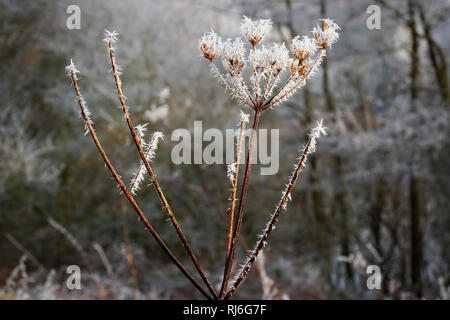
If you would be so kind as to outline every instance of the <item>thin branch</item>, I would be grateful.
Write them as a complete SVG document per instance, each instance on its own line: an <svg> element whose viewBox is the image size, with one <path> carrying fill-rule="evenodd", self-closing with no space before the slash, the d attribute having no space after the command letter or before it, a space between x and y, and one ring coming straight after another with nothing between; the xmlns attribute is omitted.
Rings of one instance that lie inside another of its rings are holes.
<svg viewBox="0 0 450 320"><path fill-rule="evenodd" d="M228 231L227 242L226 261L228 261L230 254L232 239L233 230L234 222L234 216L236 197L238 182L239 172L240 160L245 124L248 121L245 115L243 115L240 125L240 129L238 142L237 149L236 161L234 171L234 179L231 180L232 187L232 191L230 203L229 214L229 227ZM222 285L220 291L219 298L223 295L226 288L226 283L222 282Z"/></svg>
<svg viewBox="0 0 450 320"><path fill-rule="evenodd" d="M259 124L261 113L261 109L256 109L253 122L252 130L252 134L248 151L245 174L241 191L239 206L238 211L236 225L232 237L232 241L230 253L226 260L224 274L222 283L222 287L227 288L229 277L230 275L236 249L239 238L240 230L242 223L244 208L248 190L250 176L252 164L252 160L253 154L257 131Z"/></svg>
<svg viewBox="0 0 450 320"><path fill-rule="evenodd" d="M247 99L239 94L238 89L237 89L235 84L231 83L234 87L234 90L220 72L217 67L213 62L210 62L210 67L214 75L225 88L227 90L228 90L231 96L234 97L240 101L243 105L248 106L254 109L254 103L250 98L248 94L247 95Z"/></svg>
<svg viewBox="0 0 450 320"><path fill-rule="evenodd" d="M268 238L271 232L275 227L281 213L286 207L287 201L291 199L291 194L299 175L303 168L306 162L308 154L314 152L317 138L319 138L320 134L326 134L325 130L322 126L322 122L320 122L316 128L312 130L310 137L306 146L291 177L286 189L283 193L283 195L276 209L271 218L268 222L264 231L260 236L255 248L245 262L230 288L223 299L228 299L235 291L240 284L245 279L253 264L257 260L258 255L265 246Z"/></svg>
<svg viewBox="0 0 450 320"><path fill-rule="evenodd" d="M87 129L91 136L105 163L124 194L139 217L143 222L146 228L152 235L159 245L179 269L191 282L207 299L213 299L190 274L167 246L145 216L122 180L115 170L105 152L98 138L94 129L87 110L86 110L84 101L81 95L78 84L76 75L74 69L70 69L70 74L74 87L81 113L86 125Z"/></svg>
<svg viewBox="0 0 450 320"><path fill-rule="evenodd" d="M164 195L157 179L145 155L142 145L137 137L135 129L131 120L122 90L117 65L115 60L114 49L112 44L114 40L110 39L108 43L110 59L116 87L119 98L129 129L142 160L149 174L150 178L157 193L164 206L171 221L182 243L205 284L206 284L213 297L218 298L212 286L200 265L197 258L180 227Z"/></svg>

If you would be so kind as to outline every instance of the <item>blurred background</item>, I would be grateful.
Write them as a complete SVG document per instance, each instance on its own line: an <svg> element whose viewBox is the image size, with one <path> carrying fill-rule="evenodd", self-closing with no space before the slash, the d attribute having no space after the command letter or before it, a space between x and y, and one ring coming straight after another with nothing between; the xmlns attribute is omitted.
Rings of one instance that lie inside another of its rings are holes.
<svg viewBox="0 0 450 320"><path fill-rule="evenodd" d="M204 128L236 128L240 107L226 95L209 70L198 49L200 36L212 29L225 38L239 36L241 16L273 19L274 29L266 42L285 42L288 46L292 37L309 33L321 18L330 17L342 27L341 36L316 75L287 103L263 115L261 127L280 129L280 167L278 175L260 176L258 168L253 172L237 259L243 259L273 210L310 128L322 117L330 135L322 140L298 183L287 211L282 215L261 260L233 298L267 299L448 299L450 284L449 104L450 0L402 0L392 1L362 0L255 0L87 1L0 0L0 299L178 299L201 297L166 257L122 197L89 136L85 136L71 84L63 69L73 58L81 73L80 87L90 107L96 130L115 167L127 182L140 162L127 130L114 88L103 34L106 29L120 32L116 54L123 71L124 89L135 124L149 122L149 131L161 131L166 135L152 164L171 204L200 261L214 285L220 284L225 254L227 224L224 218L230 192L225 165L174 165L170 160L172 131L178 127L192 130L194 120L202 120ZM151 186L142 188L137 197L141 207L169 246L193 273L193 269ZM68 290L66 284L68 265L79 265L82 271L82 290ZM368 290L366 266L379 265L383 277L380 290ZM81 8L81 30L67 29L67 6L74 4ZM369 29L366 23L371 14L366 11L371 4L380 7L381 29Z"/></svg>

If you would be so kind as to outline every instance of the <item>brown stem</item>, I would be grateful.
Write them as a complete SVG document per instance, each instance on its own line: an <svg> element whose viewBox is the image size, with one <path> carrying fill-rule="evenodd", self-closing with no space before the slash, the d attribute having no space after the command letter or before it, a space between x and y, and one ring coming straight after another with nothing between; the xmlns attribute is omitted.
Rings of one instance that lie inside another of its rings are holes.
<svg viewBox="0 0 450 320"><path fill-rule="evenodd" d="M237 244L239 240L240 229L242 224L242 220L243 216L245 203L247 195L250 176L252 164L252 160L256 136L261 114L261 110L256 108L252 129L252 134L249 147L248 152L246 167L243 183L240 199L237 217L236 225L233 234L232 239L232 243L230 253L226 261L225 266L224 275L222 283L222 288L226 290L233 262Z"/></svg>
<svg viewBox="0 0 450 320"><path fill-rule="evenodd" d="M235 176L232 182L232 192L230 205L229 218L229 226L227 240L226 262L228 261L230 253L231 247L233 230L234 222L234 216L236 197L238 183L240 156L242 145L244 131L245 125L244 119L241 119L240 130L238 143L236 161ZM223 295L225 288L223 281L220 291L219 297Z"/></svg>
<svg viewBox="0 0 450 320"><path fill-rule="evenodd" d="M208 299L213 299L189 273L171 251L160 237L159 235L147 219L133 197L120 177L115 170L101 145L84 107L82 98L80 92L75 73L71 70L71 76L75 91L83 118L96 146L100 153L105 163L108 168L124 194L139 217L143 222L146 228L152 235L159 245L180 270L202 294Z"/></svg>
<svg viewBox="0 0 450 320"><path fill-rule="evenodd" d="M299 174L304 166L306 160L311 148L312 141L315 137L311 135L295 170L292 175L288 186L281 200L278 205L276 210L257 244L253 252L252 252L245 265L242 269L226 294L224 299L228 299L234 292L240 284L245 279L253 264L256 260L259 254L264 247L270 234L278 220L280 215L282 211L285 207L288 200L298 178Z"/></svg>
<svg viewBox="0 0 450 320"><path fill-rule="evenodd" d="M147 170L154 187L167 212L170 219L181 241L199 274L213 296L217 300L217 296L212 286L200 265L197 258L180 227L164 195L157 179L147 159L141 144L138 138L131 120L125 101L122 90L115 60L114 51L111 40L108 44L109 48L110 58L116 87L120 102L131 134L135 143L136 147Z"/></svg>

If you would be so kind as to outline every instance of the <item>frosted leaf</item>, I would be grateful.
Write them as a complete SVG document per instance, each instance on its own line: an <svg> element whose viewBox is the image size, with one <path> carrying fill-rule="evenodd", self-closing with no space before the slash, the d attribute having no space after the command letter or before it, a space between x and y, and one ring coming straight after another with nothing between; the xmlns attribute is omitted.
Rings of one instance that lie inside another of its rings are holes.
<svg viewBox="0 0 450 320"><path fill-rule="evenodd" d="M312 129L311 134L313 136L317 138L320 137L321 134L325 136L327 135L326 128L327 130L327 128L323 126L323 119L320 119L322 120L316 122L316 127Z"/></svg>
<svg viewBox="0 0 450 320"><path fill-rule="evenodd" d="M287 65L289 61L289 53L284 43L280 44L273 44L272 49L271 47L268 59L269 64L271 65L274 71L277 71L274 73L280 73Z"/></svg>

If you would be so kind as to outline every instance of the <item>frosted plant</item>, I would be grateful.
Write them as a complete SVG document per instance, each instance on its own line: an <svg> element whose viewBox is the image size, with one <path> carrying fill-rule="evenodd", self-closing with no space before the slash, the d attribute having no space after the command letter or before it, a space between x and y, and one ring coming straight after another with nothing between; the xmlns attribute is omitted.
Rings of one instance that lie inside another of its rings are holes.
<svg viewBox="0 0 450 320"><path fill-rule="evenodd" d="M228 299L243 281L267 242L269 235L274 228L282 211L286 208L297 179L306 162L308 155L315 151L318 138L327 132L320 120L309 135L308 141L301 154L280 201L262 233L258 238L257 245L243 264L230 287L228 282L239 237L250 178L251 166L257 130L262 112L280 104L294 94L316 70L326 53L327 48L337 41L339 27L330 19L323 20L323 26L314 28L313 32L314 38L305 37L292 39L292 58L284 43L258 47L269 34L272 24L270 20L253 21L245 16L240 27L244 41L240 38L224 40L213 31L206 33L201 39L199 45L202 57L209 61L211 70L215 77L238 102L254 111L252 129L241 190L238 198L239 167L245 127L249 120L249 116L241 111L239 126L235 161L227 167L227 176L231 185L231 193L228 211L228 219L227 249L223 277L219 294L215 291L199 262L192 248L183 232L150 164L156 153L158 140L162 138L162 133L158 132L153 133L149 142L145 141L147 124L134 126L122 87L120 67L116 64L115 47L119 36L117 32L105 31L105 38L115 87L128 128L140 158L140 163L128 188L110 161L95 131L86 102L82 96L78 82L78 70L72 60L65 70L72 81L82 118L106 166L139 218L164 252L201 294L208 299ZM136 192L145 178L145 172L188 255L201 278L206 289L195 279L167 246L142 211L135 198ZM66 230L49 219L52 225L73 241ZM282 75L286 69L289 73L284 83L279 87ZM248 86L244 78L246 69L250 74ZM246 51L246 42L250 43L250 52ZM222 67L216 66L217 59L221 60ZM167 98L161 98L162 102ZM236 209L237 199L239 203Z"/></svg>
<svg viewBox="0 0 450 320"><path fill-rule="evenodd" d="M285 44L273 44L270 49L263 46L257 47L267 36L271 29L271 24L270 20L253 21L249 18L244 16L241 25L242 37L249 42L251 47L247 55L243 41L239 38L222 41L221 37L212 31L204 35L200 42L200 49L204 58L210 61L212 71L233 97L243 104L259 112L276 106L294 94L317 69L326 53L327 48L332 46L339 38L339 26L330 19L322 19L322 26L315 26L312 32L314 37L305 36L301 37L297 36L292 41L292 59L290 56ZM241 74L250 63L252 72L250 78L252 93L248 90ZM277 88L280 76L285 69L289 69L289 75L284 84L279 87L277 93L271 94ZM221 56L224 69L224 73L220 72L214 61Z"/></svg>
<svg viewBox="0 0 450 320"><path fill-rule="evenodd" d="M305 36L301 37L297 36L292 41L292 58L284 44L273 44L270 49L262 45L258 47L268 35L272 25L270 20L253 21L244 15L241 25L242 36L251 45L248 54L241 39L237 38L233 40L229 39L224 42L216 33L211 32L204 35L200 43L200 48L204 58L208 59L212 73L226 89L230 95L243 105L254 110L253 129L249 147L236 221L234 221L234 210L230 210L229 233L224 274L219 297L226 298L230 296L245 277L258 254L264 246L268 235L276 222L281 211L285 207L298 174L306 161L307 155L316 150L316 142L320 135L326 133L321 120L310 134L307 146L295 171L275 213L261 236L257 246L236 277L232 286L228 290L228 282L242 223L249 182L256 132L258 128L261 114L264 110L273 108L285 101L295 93L317 69L326 54L327 48L332 46L338 39L339 26L330 19L322 19L322 26L318 26L313 29L313 37ZM227 173L230 180L238 176L238 169L233 166L229 166ZM246 68L250 70L249 86L244 82L243 72ZM222 57L223 72L214 64L218 57ZM279 87L281 75L288 69L287 80ZM231 198L233 207L235 197ZM251 92L248 87L252 88Z"/></svg>

